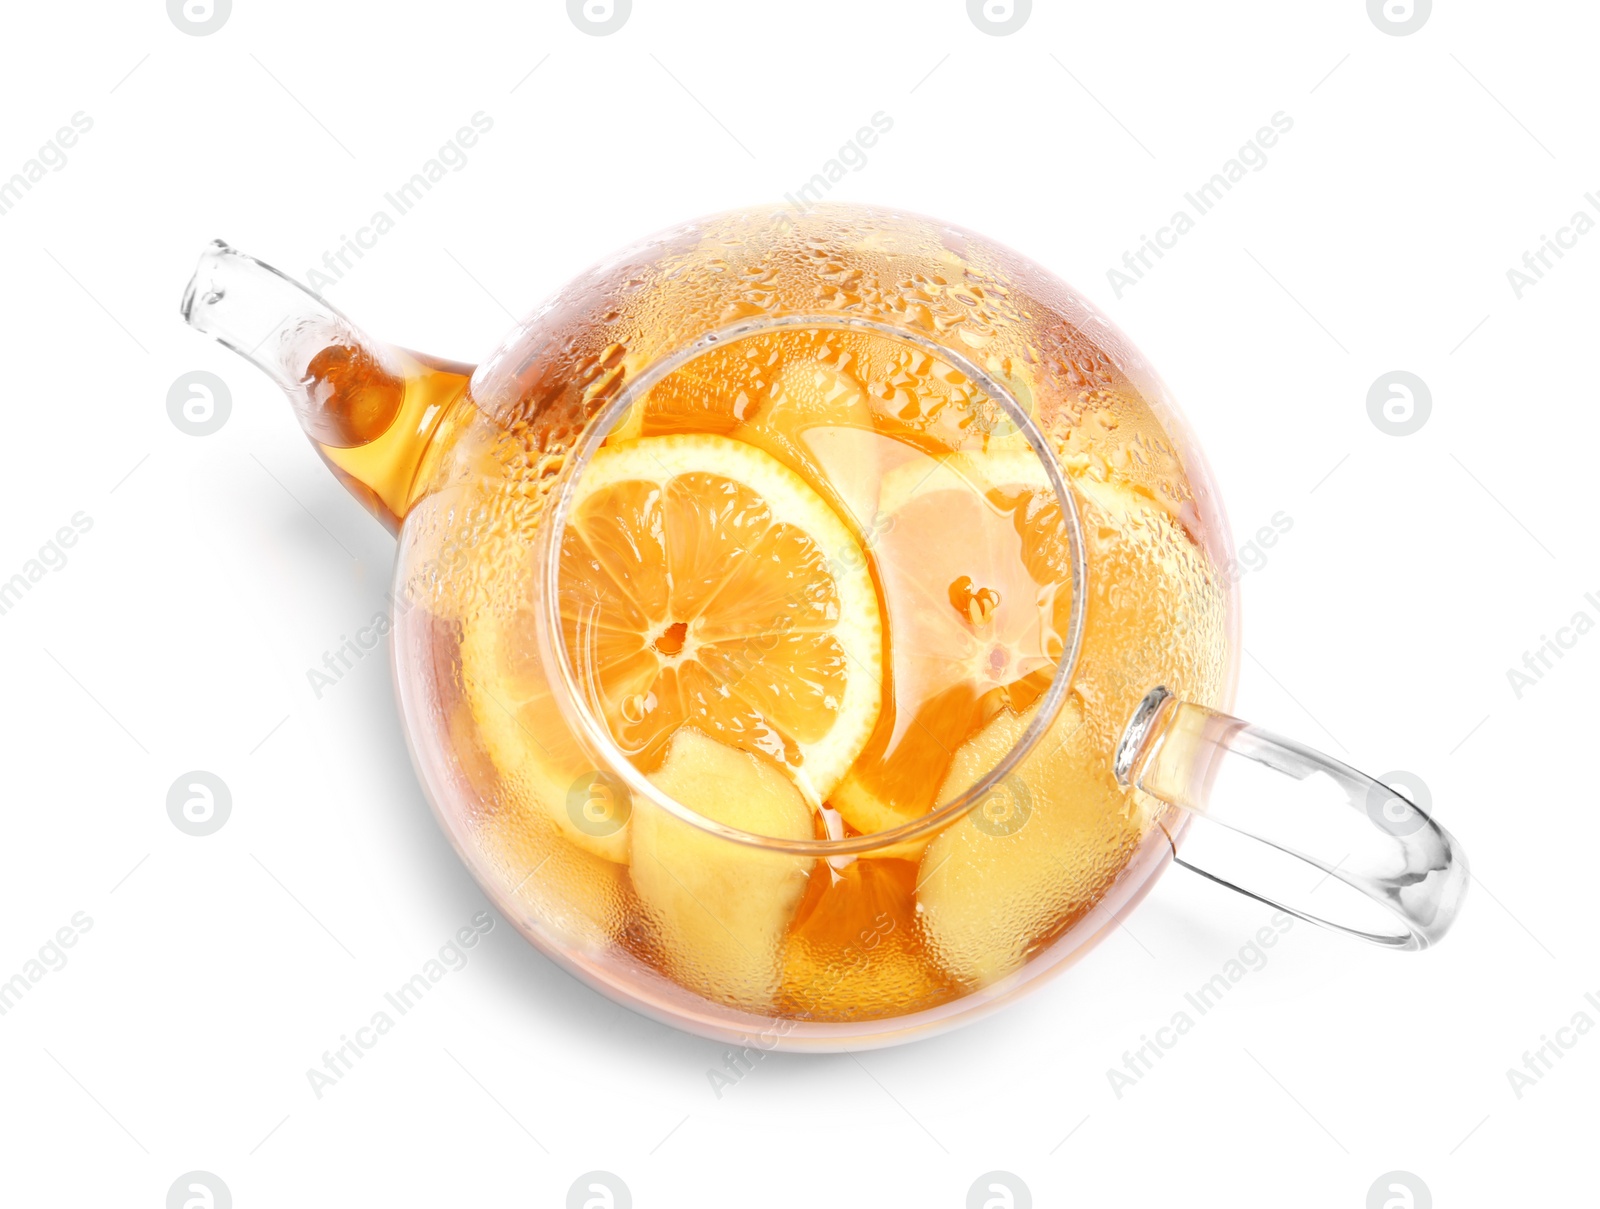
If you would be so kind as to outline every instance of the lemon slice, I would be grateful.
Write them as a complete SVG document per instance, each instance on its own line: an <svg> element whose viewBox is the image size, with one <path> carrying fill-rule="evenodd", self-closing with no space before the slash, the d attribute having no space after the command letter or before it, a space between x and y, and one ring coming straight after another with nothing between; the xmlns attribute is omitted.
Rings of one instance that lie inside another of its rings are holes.
<svg viewBox="0 0 1600 1209"><path fill-rule="evenodd" d="M1072 568L1066 530L1042 463L1031 449L917 459L887 471L880 487L879 512L888 522L876 548L889 621L894 703L856 764L829 802L859 832L881 831L918 819L936 805L936 793L957 750L1000 708L1027 709L1048 686L1063 652L1072 609Z"/></svg>
<svg viewBox="0 0 1600 1209"><path fill-rule="evenodd" d="M882 632L877 595L862 549L838 515L794 472L763 451L723 436L688 434L644 438L600 449L582 475L563 539L560 588L563 635L584 691L624 751L645 770L659 762L674 731L688 722L728 746L761 752L787 770L813 808L821 803L861 751L877 719L881 701Z"/></svg>
<svg viewBox="0 0 1600 1209"><path fill-rule="evenodd" d="M583 475L562 545L561 612L569 657L616 740L648 770L658 764L674 731L686 721L727 745L762 752L783 766L813 808L825 798L865 744L879 713L882 647L878 602L863 553L839 518L799 477L765 453L731 439L701 434L646 438L599 450ZM628 863L630 802L619 782L600 776L579 747L551 691L552 670L542 666L533 598L535 570L527 559L484 607L462 618L461 676L479 736L513 799L542 812L576 846L613 862Z"/></svg>
<svg viewBox="0 0 1600 1209"><path fill-rule="evenodd" d="M592 854L620 864L627 864L629 800L614 780L598 777L592 761L584 756L559 711L537 651L537 624L532 608L517 606L502 612L485 609L464 620L461 644L461 675L477 735L499 775L506 802L546 817L565 839Z"/></svg>
<svg viewBox="0 0 1600 1209"><path fill-rule="evenodd" d="M697 433L727 436L762 450L799 474L858 534L870 534L882 469L902 446L876 431L874 406L862 377L861 339L857 334L815 329L754 334L711 347L659 380L631 407L612 434L611 443L653 436Z"/></svg>
<svg viewBox="0 0 1600 1209"><path fill-rule="evenodd" d="M1046 471L1037 454L1030 447L1022 450L1003 450L985 454L952 453L931 465L925 462L904 465L886 475L880 491L879 508L886 513L898 512L914 499L958 487L984 494L1001 488L1021 488L1049 492L1050 484Z"/></svg>

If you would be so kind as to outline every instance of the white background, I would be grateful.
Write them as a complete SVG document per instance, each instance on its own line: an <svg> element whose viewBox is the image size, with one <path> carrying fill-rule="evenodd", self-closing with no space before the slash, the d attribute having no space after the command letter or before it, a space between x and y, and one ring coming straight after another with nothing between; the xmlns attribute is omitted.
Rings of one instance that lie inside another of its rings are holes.
<svg viewBox="0 0 1600 1209"><path fill-rule="evenodd" d="M1592 1203L1598 1029L1518 1099L1505 1073L1600 993L1589 888L1599 833L1591 761L1599 635L1589 635L1518 700L1505 672L1600 592L1594 546L1595 304L1600 232L1585 238L1519 301L1505 273L1600 190L1592 121L1596 13L1590 5L1442 0L1418 34L1386 36L1357 1L1110 4L1040 2L1019 34L980 33L959 0L639 0L618 34L581 33L558 0L456 4L239 0L217 34L184 35L157 0L8 6L0 87L0 180L17 170L78 110L94 127L0 222L0 317L7 363L0 580L21 569L75 512L94 526L0 623L7 795L0 868L0 980L15 973L78 911L94 925L0 1023L0 1134L8 1203L160 1206L180 1172L214 1171L241 1205L561 1204L580 1172L616 1172L639 1205L961 1205L981 1172L1011 1171L1042 1205L1361 1206L1379 1174L1415 1172L1440 1206ZM1116 1097L1105 1074L1246 943L1267 910L1174 869L1122 932L1024 1002L961 1032L896 1050L827 1057L771 1056L718 1100L705 1077L723 1048L637 1018L569 979L500 923L472 957L319 1101L305 1075L486 902L438 832L408 765L381 653L316 700L304 672L381 608L393 543L319 465L269 381L181 324L176 305L198 252L217 235L301 278L480 109L494 130L327 295L378 336L468 362L576 271L633 238L696 214L782 197L881 109L895 125L832 196L904 206L972 227L1024 251L1086 291L1159 367L1202 439L1241 542L1281 509L1294 527L1243 585L1245 643L1239 713L1376 772L1412 771L1471 855L1475 878L1458 930L1435 952L1397 956L1300 925L1137 1086ZM1105 273L1280 109L1294 129L1144 280L1117 299ZM198 767L232 787L233 816L209 839L184 836L166 818L168 785ZM215 436L185 436L166 416L168 386L196 368L225 377L234 412ZM1434 411L1417 435L1389 437L1367 418L1368 385L1398 367L1429 383Z"/></svg>

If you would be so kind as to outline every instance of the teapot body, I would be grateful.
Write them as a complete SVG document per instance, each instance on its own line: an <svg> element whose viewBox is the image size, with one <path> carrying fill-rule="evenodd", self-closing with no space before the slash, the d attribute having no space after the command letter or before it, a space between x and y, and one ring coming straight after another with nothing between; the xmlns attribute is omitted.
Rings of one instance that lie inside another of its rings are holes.
<svg viewBox="0 0 1600 1209"><path fill-rule="evenodd" d="M393 656L402 718L418 772L442 825L497 907L543 952L615 1000L694 1032L764 1048L823 1049L894 1043L974 1017L1064 966L1113 929L1170 861L1188 816L1115 781L1111 753L1141 698L1157 683L1202 706L1229 707L1237 668L1237 607L1227 526L1206 465L1156 375L1120 333L1068 286L1025 258L971 233L916 215L857 207L741 211L693 222L638 243L588 271L516 327L441 420L400 532ZM1025 825L999 834L978 815L957 816L911 841L826 860L758 850L710 832L680 835L637 804L595 801L628 794L551 694L553 637L539 626L540 569L552 512L580 444L599 419L649 432L647 396L627 404L639 382L694 378L690 349L753 360L780 332L813 331L818 358L909 440L988 449L1008 424L967 427L950 393L976 374L1000 384L1048 445L1078 506L1084 555L1081 638L1055 717L1015 770L1026 787Z"/></svg>

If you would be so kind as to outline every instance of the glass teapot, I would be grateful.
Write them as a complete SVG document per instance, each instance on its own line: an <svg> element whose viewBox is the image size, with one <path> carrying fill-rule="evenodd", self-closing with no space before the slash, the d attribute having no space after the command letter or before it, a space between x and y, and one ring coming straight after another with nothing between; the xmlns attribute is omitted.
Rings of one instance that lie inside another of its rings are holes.
<svg viewBox="0 0 1600 1209"><path fill-rule="evenodd" d="M1211 474L1158 378L1122 335L1072 289L1030 261L971 232L900 211L834 205L732 212L679 226L618 252L549 299L475 369L380 344L288 277L218 242L206 252L182 302L184 318L274 377L327 466L399 538L391 650L401 716L419 779L445 831L495 905L543 952L612 999L688 1031L763 1048L824 1050L901 1042L975 1018L1060 970L1110 933L1174 861L1300 917L1397 949L1423 949L1443 936L1460 906L1469 871L1455 840L1403 794L1338 762L1228 716L1238 666L1236 563Z"/></svg>

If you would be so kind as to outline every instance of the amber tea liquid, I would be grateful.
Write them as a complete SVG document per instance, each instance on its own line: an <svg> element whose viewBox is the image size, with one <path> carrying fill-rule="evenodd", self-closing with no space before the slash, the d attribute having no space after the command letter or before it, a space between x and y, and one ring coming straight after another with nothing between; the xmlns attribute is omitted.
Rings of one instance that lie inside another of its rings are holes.
<svg viewBox="0 0 1600 1209"><path fill-rule="evenodd" d="M854 837L914 823L985 776L1013 749L1041 707L1062 659L1075 598L1066 523L1037 455L1015 421L959 369L919 348L873 332L783 327L713 347L662 378L623 415L585 471L562 539L561 637L588 709L634 766L684 805L724 824L784 839ZM622 949L690 992L731 1007L812 1020L861 1019L919 1011L996 982L1093 910L1149 841L1153 819L1111 780L1113 729L1093 717L1136 702L1161 656L1153 631L1187 588L1205 589L1203 564L1178 512L1090 461L1066 467L1092 561L1123 576L1115 592L1089 581L1084 603L1098 618L1053 725L1019 768L954 825L858 855L820 859L762 852L709 835L636 800L615 813L628 795L577 740L540 648L538 599L529 520L512 508L478 551L504 574L434 627L434 659L450 669L452 745L486 806L480 824L510 867L530 870L518 893L580 901L610 923L588 939ZM483 439L497 482L516 438ZM530 459L528 485L551 472Z"/></svg>

